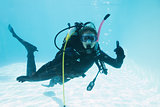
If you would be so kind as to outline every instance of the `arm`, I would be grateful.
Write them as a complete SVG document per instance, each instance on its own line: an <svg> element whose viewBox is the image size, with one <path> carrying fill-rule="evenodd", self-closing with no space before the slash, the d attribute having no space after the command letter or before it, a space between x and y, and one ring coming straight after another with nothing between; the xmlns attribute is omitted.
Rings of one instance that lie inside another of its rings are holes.
<svg viewBox="0 0 160 107"><path fill-rule="evenodd" d="M114 58L112 58L102 51L100 49L100 57L99 57L101 61L103 61L108 64L116 68L120 68L123 62L123 60L125 57L123 49L119 46L119 42L117 42L117 48L113 51L115 51L117 56L114 60Z"/></svg>

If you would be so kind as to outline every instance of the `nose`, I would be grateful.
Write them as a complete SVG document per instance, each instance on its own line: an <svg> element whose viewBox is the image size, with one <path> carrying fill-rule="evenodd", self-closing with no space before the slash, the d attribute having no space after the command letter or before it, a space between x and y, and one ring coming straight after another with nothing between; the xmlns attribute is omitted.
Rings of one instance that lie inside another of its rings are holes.
<svg viewBox="0 0 160 107"><path fill-rule="evenodd" d="M91 44L92 44L91 40L87 40L86 45L86 46L88 49L91 48Z"/></svg>

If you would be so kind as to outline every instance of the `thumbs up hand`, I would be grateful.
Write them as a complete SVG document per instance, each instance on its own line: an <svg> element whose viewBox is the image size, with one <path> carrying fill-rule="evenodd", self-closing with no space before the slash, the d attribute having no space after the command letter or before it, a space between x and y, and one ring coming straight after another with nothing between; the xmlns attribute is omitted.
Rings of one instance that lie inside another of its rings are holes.
<svg viewBox="0 0 160 107"><path fill-rule="evenodd" d="M120 59L124 59L125 57L123 48L119 46L119 41L116 41L116 49L114 51L117 55L118 60L120 57Z"/></svg>

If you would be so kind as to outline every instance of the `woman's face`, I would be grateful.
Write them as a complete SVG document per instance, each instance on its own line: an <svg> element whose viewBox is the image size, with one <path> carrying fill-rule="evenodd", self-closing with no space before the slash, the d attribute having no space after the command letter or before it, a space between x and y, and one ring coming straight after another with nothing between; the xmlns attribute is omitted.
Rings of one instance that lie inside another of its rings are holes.
<svg viewBox="0 0 160 107"><path fill-rule="evenodd" d="M87 31L89 32L84 32L81 37L81 40L83 45L85 49L90 49L94 47L97 42L97 35L96 35L92 32Z"/></svg>

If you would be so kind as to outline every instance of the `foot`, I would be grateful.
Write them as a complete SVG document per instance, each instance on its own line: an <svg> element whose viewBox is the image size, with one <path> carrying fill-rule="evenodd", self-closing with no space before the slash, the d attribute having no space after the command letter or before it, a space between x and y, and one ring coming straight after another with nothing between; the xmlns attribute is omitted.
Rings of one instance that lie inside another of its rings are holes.
<svg viewBox="0 0 160 107"><path fill-rule="evenodd" d="M16 81L17 79L17 81L22 83L28 80L30 78L27 76L20 76L18 77L17 77Z"/></svg>
<svg viewBox="0 0 160 107"><path fill-rule="evenodd" d="M23 45L24 45L28 52L33 52L38 51L36 46L33 45L25 41L23 41Z"/></svg>
<svg viewBox="0 0 160 107"><path fill-rule="evenodd" d="M8 28L8 30L12 33L13 37L16 37L16 33L15 33L13 28L9 23Z"/></svg>
<svg viewBox="0 0 160 107"><path fill-rule="evenodd" d="M33 52L38 51L36 46L33 45L25 41L18 36L17 35L14 31L13 27L10 25L8 25L8 28L11 33L12 33L13 37L14 37L21 43L22 43L27 50L27 51L32 53Z"/></svg>
<svg viewBox="0 0 160 107"><path fill-rule="evenodd" d="M51 85L50 84L48 85L42 84L42 86L46 87L50 88L48 87L52 87L57 84Z"/></svg>
<svg viewBox="0 0 160 107"><path fill-rule="evenodd" d="M58 83L56 80L58 77L54 78L53 77L50 81L49 85L42 84L42 86L47 87L52 87Z"/></svg>

